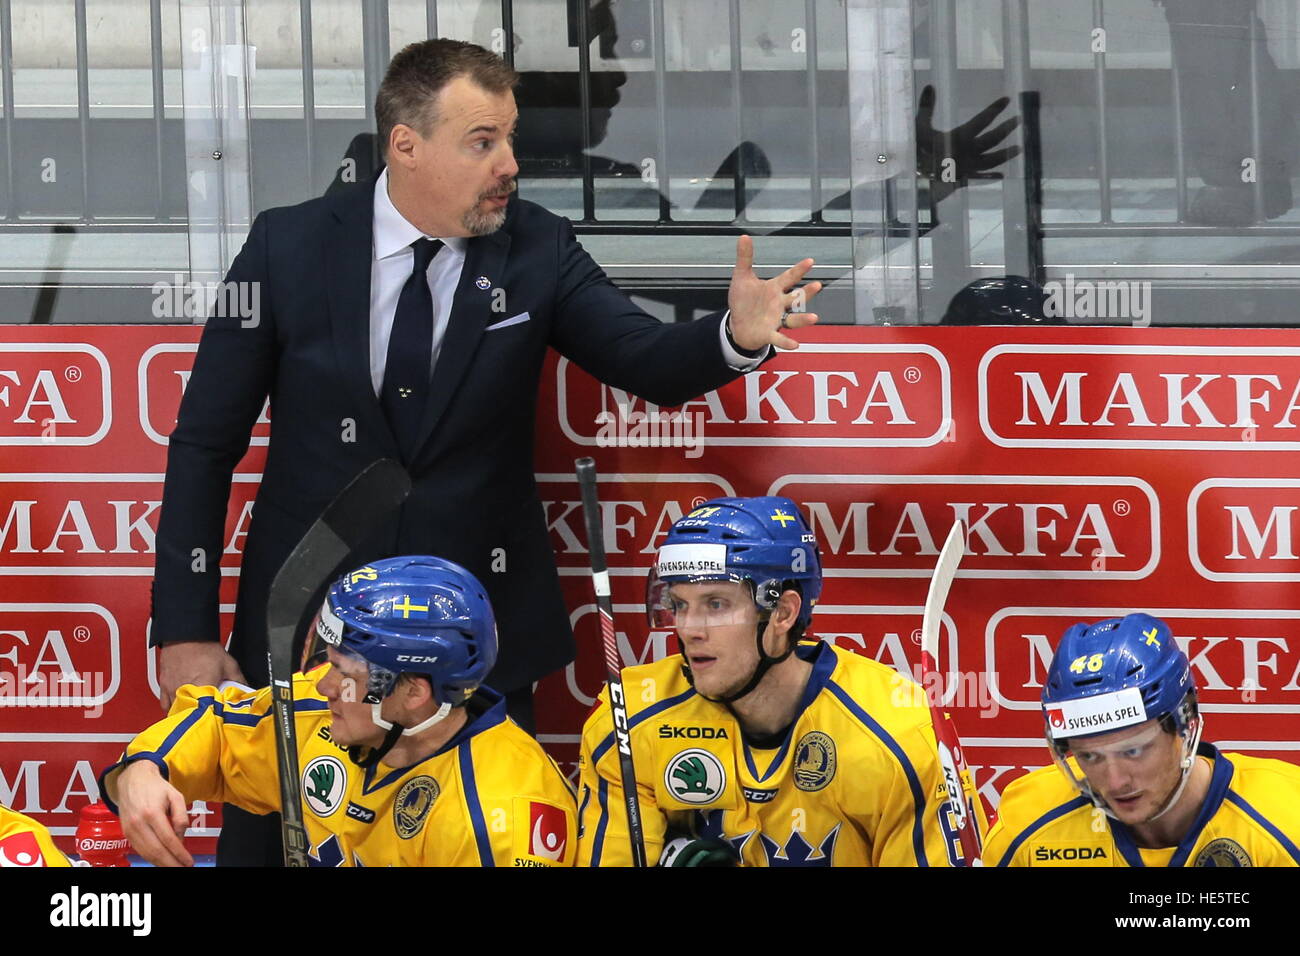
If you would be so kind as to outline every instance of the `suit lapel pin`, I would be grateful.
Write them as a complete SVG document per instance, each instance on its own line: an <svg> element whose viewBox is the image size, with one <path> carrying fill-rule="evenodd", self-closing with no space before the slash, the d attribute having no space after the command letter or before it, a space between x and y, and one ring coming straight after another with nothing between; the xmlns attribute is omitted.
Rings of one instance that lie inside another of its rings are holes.
<svg viewBox="0 0 1300 956"><path fill-rule="evenodd" d="M492 285L487 276L479 276L475 282L476 286L481 290L486 290Z"/></svg>

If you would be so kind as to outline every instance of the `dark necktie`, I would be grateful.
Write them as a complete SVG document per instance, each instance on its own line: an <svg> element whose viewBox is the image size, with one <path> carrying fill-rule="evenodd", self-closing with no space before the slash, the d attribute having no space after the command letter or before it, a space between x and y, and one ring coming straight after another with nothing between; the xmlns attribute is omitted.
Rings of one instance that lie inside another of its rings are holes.
<svg viewBox="0 0 1300 956"><path fill-rule="evenodd" d="M413 269L400 293L388 347L381 396L381 403L407 462L413 457L420 423L428 396L433 333L433 305L426 274L429 264L443 245L442 241L422 238L412 243L414 258Z"/></svg>

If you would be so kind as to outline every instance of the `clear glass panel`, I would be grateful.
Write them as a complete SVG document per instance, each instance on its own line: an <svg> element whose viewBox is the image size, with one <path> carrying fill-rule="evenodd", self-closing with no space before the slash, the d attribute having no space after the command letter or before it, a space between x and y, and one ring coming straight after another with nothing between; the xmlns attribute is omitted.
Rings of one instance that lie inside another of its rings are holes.
<svg viewBox="0 0 1300 956"><path fill-rule="evenodd" d="M181 117L179 18L177 0L53 0L15 0L0 7L0 75L4 76L3 151L0 156L0 322L155 322L150 286L188 272L184 140Z"/></svg>
<svg viewBox="0 0 1300 956"><path fill-rule="evenodd" d="M851 275L848 94L843 0L317 0L14 0L0 6L0 84L4 99L0 188L0 311L2 321L105 322L189 321L154 313L154 284L207 280L228 267L255 212L302 201L368 176L377 168L372 101L391 52L434 33L512 52L523 79L517 94L522 113L518 147L523 195L575 220L585 242L609 272L657 313L680 318L719 305L733 261L737 232L757 234L759 266L772 269L812 254L823 280ZM853 321L849 295L837 310L820 309L830 321ZM204 54L215 30L221 52Z"/></svg>
<svg viewBox="0 0 1300 956"><path fill-rule="evenodd" d="M375 171L372 100L391 52L434 31L512 52L521 74L521 193L576 221L584 241L616 280L683 315L721 300L740 230L758 235L758 262L772 268L811 254L830 287L819 310L827 321L1293 324L1293 289L1300 277L1300 213L1294 208L1300 0L612 0L45 0L0 3L0 315L7 321L153 321L151 284L223 269L236 249L249 214L300 201ZM182 56L196 52L184 10L227 10L248 59L247 76L225 72L213 127L183 113ZM884 57L850 38L850 10L907 13L911 38ZM897 148L905 128L916 141L915 159L878 163L860 148L888 133ZM193 174L221 163L225 208L215 210L191 194ZM193 263L190 247L209 249L212 216L219 216L227 237ZM218 162L198 147L218 130L229 147ZM872 89L884 99L864 118L860 106Z"/></svg>
<svg viewBox="0 0 1300 956"><path fill-rule="evenodd" d="M915 187L917 145L911 111L913 59L911 10L907 0L853 0L848 9L850 112L854 135L852 155L852 197L854 228L854 312L858 323L915 324L919 316L917 277L917 197Z"/></svg>
<svg viewBox="0 0 1300 956"><path fill-rule="evenodd" d="M1297 149L1297 1L1289 0L913 0L919 183L922 209L921 322L1180 325L1293 325L1292 289L1300 273L1300 213L1293 207ZM937 91L932 128L952 135L923 133L921 92L929 84ZM945 159L956 165L952 183L942 179ZM1009 132L999 124L1014 115L1020 126ZM855 139L868 138L872 127L854 127ZM871 8L888 7L888 0L863 0ZM1010 99L1002 110L991 109L1002 96ZM926 162L928 140L938 162ZM927 203L935 222L924 224Z"/></svg>
<svg viewBox="0 0 1300 956"><path fill-rule="evenodd" d="M256 49L246 41L241 0L181 0L181 34L188 38L183 50L183 86L191 279L198 282L217 282L224 276L242 244L252 220L250 177L250 79L256 72Z"/></svg>

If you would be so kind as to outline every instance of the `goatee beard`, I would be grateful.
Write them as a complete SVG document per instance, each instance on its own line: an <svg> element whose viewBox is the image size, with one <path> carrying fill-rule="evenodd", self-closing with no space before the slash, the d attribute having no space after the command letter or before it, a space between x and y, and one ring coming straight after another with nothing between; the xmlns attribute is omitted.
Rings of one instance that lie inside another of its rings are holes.
<svg viewBox="0 0 1300 956"><path fill-rule="evenodd" d="M507 212L506 208L485 212L481 212L476 208L468 211L462 218L462 225L472 236L485 236L495 232L503 226Z"/></svg>
<svg viewBox="0 0 1300 956"><path fill-rule="evenodd" d="M472 236L483 236L488 235L500 229L505 222L508 206L500 209L487 212L481 212L479 207L483 201L496 195L498 199L500 194L485 194L474 207L466 212L462 219L462 225ZM505 186L504 195L508 197L517 190L517 180L512 180Z"/></svg>

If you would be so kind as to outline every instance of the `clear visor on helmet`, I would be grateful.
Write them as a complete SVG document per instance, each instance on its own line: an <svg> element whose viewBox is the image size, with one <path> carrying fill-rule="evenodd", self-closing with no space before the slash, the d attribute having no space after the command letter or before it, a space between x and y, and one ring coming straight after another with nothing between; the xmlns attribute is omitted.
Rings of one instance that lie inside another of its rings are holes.
<svg viewBox="0 0 1300 956"><path fill-rule="evenodd" d="M1054 741L1054 745L1058 752L1064 752L1074 756L1082 768L1097 765L1113 758L1134 760L1146 754L1150 746L1164 732L1159 721L1144 729L1125 728L1093 739L1084 737Z"/></svg>
<svg viewBox="0 0 1300 956"><path fill-rule="evenodd" d="M687 628L717 627L749 623L756 620L762 609L756 605L752 586L749 582L735 578L683 582L679 580L664 581L652 570L647 585L646 605L650 628L660 630Z"/></svg>
<svg viewBox="0 0 1300 956"><path fill-rule="evenodd" d="M1160 722L1155 722L1151 726L1136 730L1129 728L1095 738L1052 739L1050 726L1046 732L1056 766L1078 789L1110 814L1109 807L1087 779L1087 770L1099 769L1109 761L1131 764L1146 758L1165 732Z"/></svg>
<svg viewBox="0 0 1300 956"><path fill-rule="evenodd" d="M398 675L381 666L369 662L343 643L343 623L332 611L326 602L317 614L309 630L303 653L301 670L305 675L325 664L331 664L339 673L341 684L340 698L346 701L358 701L368 703L379 703L391 692Z"/></svg>

